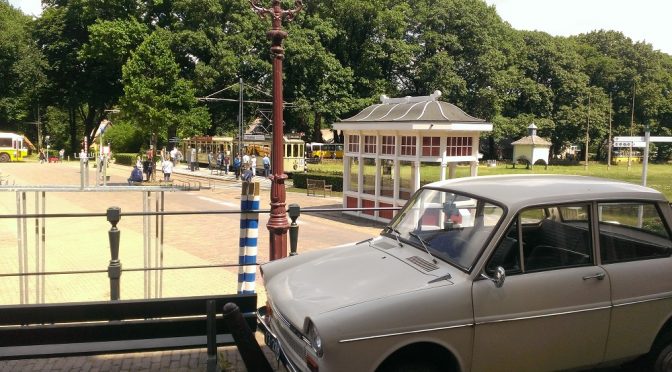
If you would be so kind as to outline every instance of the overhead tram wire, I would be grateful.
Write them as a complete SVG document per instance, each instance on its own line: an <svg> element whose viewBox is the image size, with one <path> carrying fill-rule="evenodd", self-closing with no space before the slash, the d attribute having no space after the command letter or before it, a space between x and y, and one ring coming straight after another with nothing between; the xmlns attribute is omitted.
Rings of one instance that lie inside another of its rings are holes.
<svg viewBox="0 0 672 372"><path fill-rule="evenodd" d="M217 98L209 97L205 96L207 97L198 97L197 99L198 101L209 102L218 102L222 101L229 102L239 102L239 99L225 98ZM272 105L273 103L274 102L265 101L247 100L243 100L244 103L251 103L267 105ZM285 102L283 103L286 107L290 107L294 105L293 103L289 102Z"/></svg>

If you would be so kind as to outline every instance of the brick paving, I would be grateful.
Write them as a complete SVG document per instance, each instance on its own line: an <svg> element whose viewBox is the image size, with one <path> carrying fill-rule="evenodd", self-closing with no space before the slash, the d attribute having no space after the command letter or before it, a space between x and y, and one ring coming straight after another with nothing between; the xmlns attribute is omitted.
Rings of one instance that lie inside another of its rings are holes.
<svg viewBox="0 0 672 372"><path fill-rule="evenodd" d="M163 251L164 266L199 265L227 262L237 263L238 256L238 214L212 216L204 215L165 219ZM0 361L0 371L201 371L206 369L207 357L205 349L152 352L75 357ZM110 258L107 232L110 226L104 218L84 219L48 219L46 225L47 271L99 269L106 269ZM355 241L378 234L381 224L345 216L335 211L325 215L305 214L300 217L299 252ZM240 203L240 183L231 175L213 175L205 168L193 173L178 165L173 177L200 176L204 185L211 184L211 189L198 191L167 193L165 210L238 210ZM150 275L150 292L155 296L159 285L163 297L233 293L237 290L237 268L223 269L169 270L160 277ZM46 213L103 212L110 206L120 206L123 211L142 211L141 193L102 192L98 193L49 193L46 198ZM79 162L51 164L25 163L0 163L0 172L8 177L11 185L80 185ZM109 299L109 286L106 273L83 276L63 275L46 279L45 303ZM143 217L122 217L120 257L124 268L143 267ZM0 247L3 253L0 259L0 273L18 272L17 220L0 219ZM143 298L148 278L141 273L124 272L122 276L122 299ZM303 207L341 207L341 197L310 197L300 193L287 193L287 204L296 203ZM219 367L224 371L246 371L236 347L219 347L218 352ZM0 277L0 304L19 304L19 279ZM269 216L260 214L259 263L268 260L268 234L265 225ZM108 185L125 185L131 168L113 164L108 171L110 178ZM16 214L16 193L5 189L0 195L0 214ZM34 223L31 219L28 224L29 271L34 269ZM269 209L270 181L256 176L261 185L262 209ZM263 345L263 337L257 332L257 338L274 369L283 370L274 359L271 351ZM37 302L38 283L29 279L28 303ZM257 274L258 304L265 303L265 291ZM34 196L28 192L27 213L34 213ZM94 185L95 169L89 169L90 185Z"/></svg>

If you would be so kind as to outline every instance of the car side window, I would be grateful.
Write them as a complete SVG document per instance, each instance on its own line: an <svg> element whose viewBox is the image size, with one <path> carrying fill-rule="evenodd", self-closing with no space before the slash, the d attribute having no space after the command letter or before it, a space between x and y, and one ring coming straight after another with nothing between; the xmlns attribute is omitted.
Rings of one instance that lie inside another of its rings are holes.
<svg viewBox="0 0 672 372"><path fill-rule="evenodd" d="M625 202L621 203L598 203L599 223L599 237L602 263L613 263L662 257L668 257L672 252L672 245L668 228L665 224L656 205L651 203L633 202Z"/></svg>
<svg viewBox="0 0 672 372"><path fill-rule="evenodd" d="M505 235L501 240L490 258L486 267L486 271L489 275L493 275L498 267L503 267L507 275L510 275L520 273L520 250L518 242L518 226L517 222L513 222Z"/></svg>
<svg viewBox="0 0 672 372"><path fill-rule="evenodd" d="M591 207L587 204L578 204L574 205L548 206L541 208L530 208L521 213L524 271L531 272L571 267L592 265L594 261L591 246L591 237L589 219ZM530 216L545 216L538 219L530 218Z"/></svg>

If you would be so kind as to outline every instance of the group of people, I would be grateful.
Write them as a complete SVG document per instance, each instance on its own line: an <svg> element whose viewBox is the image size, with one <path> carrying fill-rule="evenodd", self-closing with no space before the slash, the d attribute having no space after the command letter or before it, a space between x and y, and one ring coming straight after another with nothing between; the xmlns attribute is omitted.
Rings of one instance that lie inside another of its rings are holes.
<svg viewBox="0 0 672 372"><path fill-rule="evenodd" d="M228 152L218 152L215 160L210 152L208 155L208 159L211 165L216 161L218 169L223 169L227 176L231 166L236 178L245 181L251 181L252 177L257 176L257 157L253 154L236 155L232 160ZM151 180L153 176L155 163L150 160L154 158L154 150L150 148L147 153L145 161L139 155L130 176L128 179L129 184L145 182ZM161 162L160 166L164 176L164 181L169 181L175 165L179 163L182 159L182 153L175 146L168 154L165 150L161 152ZM188 163L191 171L198 169L197 150L193 146L189 151ZM263 155L262 162L264 172L263 177L269 177L271 168L271 162L268 155Z"/></svg>
<svg viewBox="0 0 672 372"><path fill-rule="evenodd" d="M153 161L154 157L153 150L151 148L147 154L147 158L143 161L140 155L136 159L136 163L128 180L129 185L136 183L146 182L151 181L154 173L155 162ZM160 164L163 175L164 182L169 182L172 174L174 165L173 158L177 159L177 154L173 155L172 153L169 155L162 151L161 158L162 159Z"/></svg>
<svg viewBox="0 0 672 372"><path fill-rule="evenodd" d="M245 181L250 181L253 177L257 175L257 159L256 155L252 155L244 154L241 158L240 154L236 156L233 161L233 168L236 178L237 179L241 178ZM262 158L262 162L264 171L263 177L268 177L270 174L270 168L271 162L267 154Z"/></svg>
<svg viewBox="0 0 672 372"><path fill-rule="evenodd" d="M40 163L44 163L49 161L48 154L49 153L46 153L44 149L40 149L39 152L38 156ZM62 149L58 151L58 159L61 163L64 159L65 151L66 150Z"/></svg>

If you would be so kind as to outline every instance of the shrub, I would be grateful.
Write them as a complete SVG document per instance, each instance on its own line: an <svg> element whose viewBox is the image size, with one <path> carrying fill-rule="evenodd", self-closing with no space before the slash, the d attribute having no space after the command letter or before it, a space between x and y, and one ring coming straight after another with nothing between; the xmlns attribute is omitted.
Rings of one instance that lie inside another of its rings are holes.
<svg viewBox="0 0 672 372"><path fill-rule="evenodd" d="M138 155L137 153L116 153L115 155L114 153L115 163L118 164L124 165L128 165L130 166L135 165L136 159Z"/></svg>
<svg viewBox="0 0 672 372"><path fill-rule="evenodd" d="M299 188L306 188L307 179L312 179L325 180L325 183L332 185L332 190L341 192L343 189L343 177L340 175L331 174L315 173L293 173L292 176L294 187Z"/></svg>

